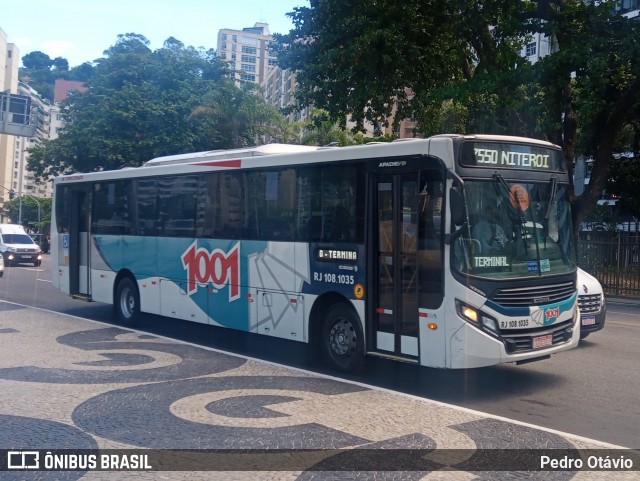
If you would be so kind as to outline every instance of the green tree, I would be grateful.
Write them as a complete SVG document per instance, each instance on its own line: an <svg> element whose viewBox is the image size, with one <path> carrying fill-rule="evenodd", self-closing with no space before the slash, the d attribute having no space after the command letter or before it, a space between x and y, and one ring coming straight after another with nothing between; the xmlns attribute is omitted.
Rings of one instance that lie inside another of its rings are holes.
<svg viewBox="0 0 640 481"><path fill-rule="evenodd" d="M505 20L514 18L520 10L517 2L444 0L439 2L425 2L421 0L362 2L348 1L342 2L310 1L310 7L297 7L291 14L295 27L289 34L277 36L280 66L296 71L299 87L297 96L302 107L313 105L326 111L330 118L344 126L348 117L362 132L366 121L380 131L392 119L397 122L404 118L414 118L420 121L423 129L436 127L432 123L433 114L439 111L445 99L468 102L474 93L476 97L503 78L502 90L509 92L507 73L525 62L516 52L523 42L521 27L517 22Z"/></svg>
<svg viewBox="0 0 640 481"><path fill-rule="evenodd" d="M631 152L625 156L620 156L612 161L607 184L607 192L619 198L618 206L621 214L631 214L640 220L640 193L637 186L640 185L640 154Z"/></svg>
<svg viewBox="0 0 640 481"><path fill-rule="evenodd" d="M640 100L640 46L637 41L640 31L640 23L616 14L612 9L614 2L584 2L577 0L561 0L550 2L550 8L543 12L541 21L536 24L538 29L558 41L558 51L540 61L537 70L544 95L543 109L547 114L542 125L549 139L563 147L569 167L577 154L591 156L594 160L588 188L574 203L574 223L577 228L585 214L594 206L606 184L616 142L626 125L638 119L637 105Z"/></svg>
<svg viewBox="0 0 640 481"><path fill-rule="evenodd" d="M13 199L5 202L4 207L8 216L14 224L18 224L21 219L23 225L30 224L28 225L41 232L48 230L47 227L50 225L51 217L52 198L40 198L36 199L31 196L24 195L22 196L17 196Z"/></svg>
<svg viewBox="0 0 640 481"><path fill-rule="evenodd" d="M307 122L302 140L302 144L307 145L319 145L317 146L334 145L344 146L358 143L353 139L353 135L331 119L327 112L321 109L317 109L312 112L312 116L311 120Z"/></svg>
<svg viewBox="0 0 640 481"><path fill-rule="evenodd" d="M258 85L253 83L243 83L238 88L232 80L228 80L219 85L218 89L212 91L202 98L203 103L195 108L189 117L192 123L209 132L210 137L222 148L235 148L258 145L266 135L273 137L277 133L282 121L282 116L279 111L266 103Z"/></svg>
<svg viewBox="0 0 640 481"><path fill-rule="evenodd" d="M218 90L230 74L225 64L214 56L213 52L186 46L172 37L157 51L149 50L147 38L137 34L120 35L115 45L105 51L105 57L97 60L87 83L88 92L73 92L62 105L65 126L57 139L42 143L31 150L27 167L42 179L65 172L115 169L127 166L137 166L154 157L190 151L225 147L210 132L190 122L189 118L194 109L201 104L202 98Z"/></svg>
<svg viewBox="0 0 640 481"><path fill-rule="evenodd" d="M290 14L295 27L289 34L278 36L280 66L296 71L299 86L298 99L302 106L314 105L325 110L331 119L344 123L349 116L362 131L366 121L378 127L407 118L417 119L421 133L430 134L454 127L461 133L474 132L522 135L545 139L561 145L570 168L578 153L594 157L594 168L588 188L574 203L574 225L578 226L583 216L595 203L605 184L614 146L621 131L638 117L638 100L640 93L640 23L615 14L613 2L585 2L581 0L555 0L514 2L506 0L437 1L371 2L311 0L309 7L297 7ZM539 32L559 48L533 65L519 54L533 34ZM392 118L394 104L399 113Z"/></svg>
<svg viewBox="0 0 640 481"><path fill-rule="evenodd" d="M53 64L53 60L46 54L40 51L34 51L28 54L27 54L22 57L22 62L25 68L35 70L49 70Z"/></svg>
<svg viewBox="0 0 640 481"><path fill-rule="evenodd" d="M305 126L305 122L301 121L290 121L283 115L279 115L276 119L273 131L270 137L273 141L281 143L292 144L300 144L301 142Z"/></svg>

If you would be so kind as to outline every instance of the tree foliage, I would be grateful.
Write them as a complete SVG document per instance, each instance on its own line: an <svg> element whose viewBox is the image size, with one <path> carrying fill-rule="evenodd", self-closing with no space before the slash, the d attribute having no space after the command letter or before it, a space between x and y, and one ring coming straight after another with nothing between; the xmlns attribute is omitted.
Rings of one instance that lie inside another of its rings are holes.
<svg viewBox="0 0 640 481"><path fill-rule="evenodd" d="M226 64L215 56L213 51L188 47L173 37L166 40L162 48L152 51L146 37L131 33L119 36L117 42L105 52L105 58L97 59L87 82L88 92L72 92L62 106L65 126L57 139L45 142L30 150L28 168L42 179L66 172L107 170L139 165L154 157L179 153L231 147L242 144L253 145L279 112L268 108L252 86L239 88L234 83Z"/></svg>
<svg viewBox="0 0 640 481"><path fill-rule="evenodd" d="M324 109L333 120L343 122L349 116L362 131L366 121L377 127L406 118L417 119L420 133L431 134L454 130L461 133L493 133L529 136L549 140L563 147L569 167L577 154L593 156L595 163L589 187L574 203L575 226L596 201L605 183L616 138L625 126L637 120L640 89L640 23L618 15L613 10L615 2L585 2L581 0L554 0L514 2L507 0L454 0L393 2L385 0L331 2L327 0L310 0L309 7L299 7L290 13L295 28L288 34L278 36L280 66L296 71L299 84L298 99L302 106L311 105ZM538 31L554 46L551 54L532 65L520 52ZM398 108L397 115L392 117L394 105Z"/></svg>
<svg viewBox="0 0 640 481"><path fill-rule="evenodd" d="M51 214L52 198L37 198L27 195L18 196L11 200L5 202L3 207L7 215L13 223L32 226L37 230L43 231L50 223L51 219Z"/></svg>
<svg viewBox="0 0 640 481"><path fill-rule="evenodd" d="M20 79L31 86L44 98L52 102L54 99L54 83L56 79L87 81L93 72L93 66L88 62L76 67L69 69L68 60L62 57L57 57L52 59L46 54L40 51L34 51L27 54L22 57L22 66L19 73Z"/></svg>

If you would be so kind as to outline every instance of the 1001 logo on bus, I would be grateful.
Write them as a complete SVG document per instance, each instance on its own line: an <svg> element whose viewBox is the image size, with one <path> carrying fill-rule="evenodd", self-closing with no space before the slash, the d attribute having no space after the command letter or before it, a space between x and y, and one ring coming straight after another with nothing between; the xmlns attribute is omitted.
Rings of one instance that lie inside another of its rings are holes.
<svg viewBox="0 0 640 481"><path fill-rule="evenodd" d="M557 306L553 308L547 308L545 311L545 324L548 324L554 321L559 317L560 313L560 308Z"/></svg>
<svg viewBox="0 0 640 481"><path fill-rule="evenodd" d="M215 288L220 289L229 284L229 300L232 301L240 297L240 243L236 243L227 253L221 249L216 249L211 252L202 247L198 248L195 241L181 257L184 268L187 270L188 288L188 294L190 295L196 292L198 286L206 287L210 282Z"/></svg>

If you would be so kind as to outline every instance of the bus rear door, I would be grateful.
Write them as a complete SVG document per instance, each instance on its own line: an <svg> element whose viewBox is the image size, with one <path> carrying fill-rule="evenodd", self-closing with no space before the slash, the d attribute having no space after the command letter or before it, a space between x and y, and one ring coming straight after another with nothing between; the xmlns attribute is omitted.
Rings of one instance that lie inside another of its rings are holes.
<svg viewBox="0 0 640 481"><path fill-rule="evenodd" d="M89 189L70 189L70 204L69 232L66 242L68 243L70 295L77 298L86 299L91 299L90 266L90 237L92 194Z"/></svg>

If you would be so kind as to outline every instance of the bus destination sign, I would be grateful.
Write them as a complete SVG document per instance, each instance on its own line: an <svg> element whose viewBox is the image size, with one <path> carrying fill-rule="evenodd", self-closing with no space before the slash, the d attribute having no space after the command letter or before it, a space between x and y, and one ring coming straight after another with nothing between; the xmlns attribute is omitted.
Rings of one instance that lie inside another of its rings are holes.
<svg viewBox="0 0 640 481"><path fill-rule="evenodd" d="M471 166L542 171L558 171L563 170L563 156L561 151L533 145L521 144L486 142L476 142L470 141L463 144L461 161L464 166Z"/></svg>
<svg viewBox="0 0 640 481"><path fill-rule="evenodd" d="M336 249L326 248L321 248L317 250L316 255L317 260L322 261L351 261L356 262L358 259L357 251L355 250Z"/></svg>

